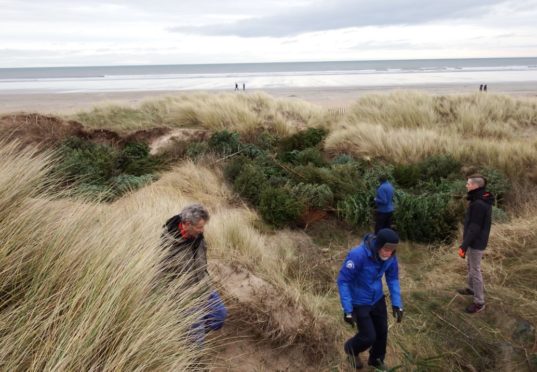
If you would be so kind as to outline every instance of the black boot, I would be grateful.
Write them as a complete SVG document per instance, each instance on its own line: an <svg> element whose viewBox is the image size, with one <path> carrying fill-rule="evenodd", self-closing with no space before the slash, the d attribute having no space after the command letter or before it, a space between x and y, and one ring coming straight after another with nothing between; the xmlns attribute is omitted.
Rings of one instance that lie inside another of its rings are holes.
<svg viewBox="0 0 537 372"><path fill-rule="evenodd" d="M369 360L367 365L375 367L377 369L382 371L386 371L387 369L387 368L383 361L379 359L375 360L376 361Z"/></svg>

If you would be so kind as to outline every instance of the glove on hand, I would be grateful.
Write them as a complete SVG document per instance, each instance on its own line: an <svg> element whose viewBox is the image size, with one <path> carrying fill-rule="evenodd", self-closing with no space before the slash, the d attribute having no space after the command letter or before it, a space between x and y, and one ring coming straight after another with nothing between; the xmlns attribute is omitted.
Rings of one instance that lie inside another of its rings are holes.
<svg viewBox="0 0 537 372"><path fill-rule="evenodd" d="M403 315L403 309L399 307L395 306L392 306L393 314L397 321L397 323L400 323L402 321Z"/></svg>
<svg viewBox="0 0 537 372"><path fill-rule="evenodd" d="M347 323L351 325L353 327L355 326L354 317L353 319L352 313L344 313L343 316L343 320Z"/></svg>
<svg viewBox="0 0 537 372"><path fill-rule="evenodd" d="M465 257L466 253L466 249L465 249L461 247L460 246L458 252L459 258L460 256L463 260Z"/></svg>

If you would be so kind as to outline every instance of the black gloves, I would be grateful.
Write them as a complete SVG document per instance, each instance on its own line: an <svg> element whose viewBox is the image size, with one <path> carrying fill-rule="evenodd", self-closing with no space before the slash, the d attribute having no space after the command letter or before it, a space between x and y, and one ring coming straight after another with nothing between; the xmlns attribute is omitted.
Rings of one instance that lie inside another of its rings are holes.
<svg viewBox="0 0 537 372"><path fill-rule="evenodd" d="M351 325L353 327L355 326L355 322L353 317L352 314L353 313L344 313L343 316L343 320L347 323Z"/></svg>
<svg viewBox="0 0 537 372"><path fill-rule="evenodd" d="M395 306L392 306L393 314L397 321L397 323L400 323L402 321L403 315L403 309L399 307Z"/></svg>

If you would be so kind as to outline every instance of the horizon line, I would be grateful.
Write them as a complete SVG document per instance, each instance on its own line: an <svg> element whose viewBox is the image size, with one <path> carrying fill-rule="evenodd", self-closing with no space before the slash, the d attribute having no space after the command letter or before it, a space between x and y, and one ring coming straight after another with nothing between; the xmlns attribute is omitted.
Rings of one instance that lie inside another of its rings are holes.
<svg viewBox="0 0 537 372"><path fill-rule="evenodd" d="M154 66L162 67L163 66L199 66L222 65L245 65L268 64L287 64L310 63L325 63L348 62L364 62L405 61L434 61L445 60L449 61L456 60L475 60L498 59L537 59L537 56L528 57L474 57L452 58L422 58L400 59L389 59L339 60L314 60L292 61L276 61L254 62L234 62L212 63L195 63L151 64L121 64L99 65L66 65L44 66L5 67L0 67L0 70L5 69L29 69L52 68L76 68L99 67L131 67Z"/></svg>

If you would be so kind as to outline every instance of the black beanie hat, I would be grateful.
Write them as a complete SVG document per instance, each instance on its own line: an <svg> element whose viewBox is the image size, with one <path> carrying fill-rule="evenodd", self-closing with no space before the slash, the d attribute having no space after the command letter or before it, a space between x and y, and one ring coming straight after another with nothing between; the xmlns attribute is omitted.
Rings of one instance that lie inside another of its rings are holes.
<svg viewBox="0 0 537 372"><path fill-rule="evenodd" d="M387 228L386 228L379 230L377 234L376 233L375 249L378 250L384 246L384 245L389 244L396 245L399 241L399 237L397 233L391 229Z"/></svg>

